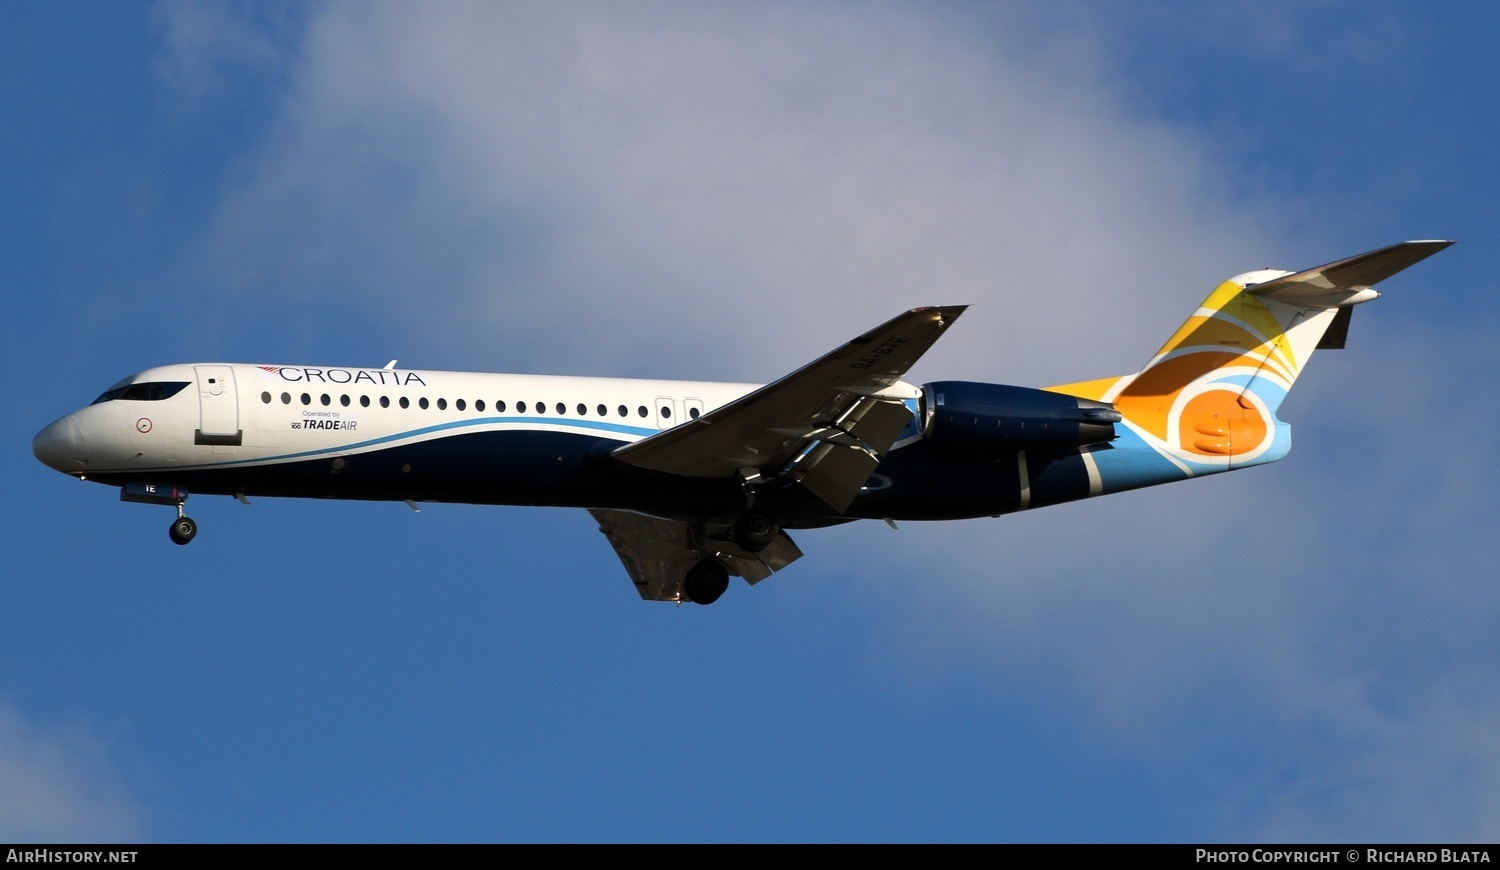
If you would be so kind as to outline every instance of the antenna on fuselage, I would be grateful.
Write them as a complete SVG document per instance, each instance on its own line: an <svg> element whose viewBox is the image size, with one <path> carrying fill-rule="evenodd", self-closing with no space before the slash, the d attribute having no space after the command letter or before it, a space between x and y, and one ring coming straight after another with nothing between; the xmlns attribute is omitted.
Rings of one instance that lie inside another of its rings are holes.
<svg viewBox="0 0 1500 870"><path fill-rule="evenodd" d="M389 371L394 370L397 363L397 359L393 359L384 366L382 370L386 370Z"/></svg>

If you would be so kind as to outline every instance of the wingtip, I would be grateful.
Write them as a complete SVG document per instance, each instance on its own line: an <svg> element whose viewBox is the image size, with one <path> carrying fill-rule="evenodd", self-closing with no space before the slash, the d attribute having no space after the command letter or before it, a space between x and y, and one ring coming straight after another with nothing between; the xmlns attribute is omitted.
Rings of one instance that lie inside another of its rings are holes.
<svg viewBox="0 0 1500 870"><path fill-rule="evenodd" d="M916 314L927 312L935 313L938 317L950 320L957 317L966 311L969 306L965 304L949 305L927 306L912 309L911 313Z"/></svg>
<svg viewBox="0 0 1500 870"><path fill-rule="evenodd" d="M949 305L945 306L935 306L933 310L937 311L937 318L944 327L950 325L961 315L967 310L968 305Z"/></svg>

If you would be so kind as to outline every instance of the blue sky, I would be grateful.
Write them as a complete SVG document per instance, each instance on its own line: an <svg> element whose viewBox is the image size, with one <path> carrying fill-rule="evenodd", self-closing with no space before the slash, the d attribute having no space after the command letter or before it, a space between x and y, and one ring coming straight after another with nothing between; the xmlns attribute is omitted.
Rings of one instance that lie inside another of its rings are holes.
<svg viewBox="0 0 1500 870"><path fill-rule="evenodd" d="M1493 270L1497 13L1483 4L294 4L74 2L0 5L0 341L13 368L0 469L7 492L0 642L0 841L1493 841L1500 836L1500 654L1493 558L1497 434L1484 373L1500 363ZM1408 238L1455 238L1460 244L1383 285L1384 298L1359 310L1346 351L1317 355L1280 413L1295 428L1292 456L1257 470L993 520L805 531L798 565L705 609L642 603L587 514L562 510L194 498L199 539L180 549L166 539L170 515L43 468L29 453L31 435L131 371L185 360L356 365L767 381L909 306L960 302L974 306L910 377L1045 385L1134 371L1220 279L1259 267L1301 269Z"/></svg>

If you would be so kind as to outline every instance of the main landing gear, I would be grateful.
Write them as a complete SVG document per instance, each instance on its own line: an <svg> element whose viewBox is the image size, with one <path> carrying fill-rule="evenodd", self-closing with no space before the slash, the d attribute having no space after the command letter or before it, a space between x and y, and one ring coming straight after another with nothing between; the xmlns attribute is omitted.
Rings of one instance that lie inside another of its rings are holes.
<svg viewBox="0 0 1500 870"><path fill-rule="evenodd" d="M732 528L732 538L737 545L748 552L757 553L763 550L773 542L780 532L780 526L772 515L764 511L752 509L741 515Z"/></svg>
<svg viewBox="0 0 1500 870"><path fill-rule="evenodd" d="M684 579L683 589L689 600L701 605L713 604L727 589L730 577L728 566L715 557L710 556L703 559L689 571Z"/></svg>
<svg viewBox="0 0 1500 870"><path fill-rule="evenodd" d="M710 604L718 600L727 589L731 574L730 567L715 554L715 547L709 546L701 523L697 527L698 545L706 555L688 571L683 580L683 594L686 599L701 605ZM780 525L774 516L764 511L750 509L740 516L730 528L728 535L715 535L719 541L731 541L740 551L738 558L760 553L773 543L781 533Z"/></svg>

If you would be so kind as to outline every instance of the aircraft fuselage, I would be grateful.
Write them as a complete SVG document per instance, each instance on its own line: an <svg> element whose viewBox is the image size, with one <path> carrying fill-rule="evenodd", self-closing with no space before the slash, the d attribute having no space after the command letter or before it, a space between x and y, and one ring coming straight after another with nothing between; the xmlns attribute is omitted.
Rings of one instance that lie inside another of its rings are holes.
<svg viewBox="0 0 1500 870"><path fill-rule="evenodd" d="M627 465L610 458L611 450L696 418L757 388L751 384L214 363L162 367L141 372L120 385L166 385L98 401L48 426L35 440L36 454L51 466L77 477L114 487L134 483L174 486L199 494L631 509L669 518L731 518L745 509L745 492L736 480L686 477ZM859 518L918 520L988 516L1017 510L1023 505L1016 451L1004 455L923 441L916 418L918 388L902 385L912 421L848 509L837 513L798 486L763 486L756 501L781 517L789 529ZM1075 449L1038 452L1032 504L1052 503L1088 495L1088 471Z"/></svg>

